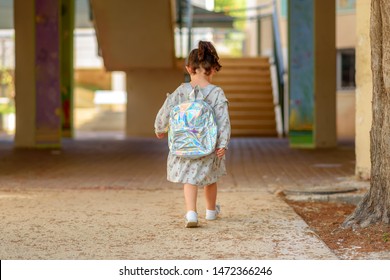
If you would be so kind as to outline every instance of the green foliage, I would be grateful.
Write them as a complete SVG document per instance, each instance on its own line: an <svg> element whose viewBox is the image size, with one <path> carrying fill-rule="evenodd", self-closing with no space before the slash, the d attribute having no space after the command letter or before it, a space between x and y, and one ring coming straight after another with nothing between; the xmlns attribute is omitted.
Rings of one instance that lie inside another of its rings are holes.
<svg viewBox="0 0 390 280"><path fill-rule="evenodd" d="M231 16L235 17L242 18L246 16L246 12L245 9L247 5L246 0L215 0L215 11L222 11ZM234 27L235 29L243 31L245 28L245 21L243 20L236 20L234 23ZM240 10L238 11L233 11L235 10Z"/></svg>
<svg viewBox="0 0 390 280"><path fill-rule="evenodd" d="M244 20L246 16L246 10L247 5L246 0L215 0L215 6L214 10L218 12L223 12L228 15L237 18L233 24L234 30L232 30L226 34L224 40L224 44L229 50L229 54L234 57L238 57L242 55L243 40L244 42L245 38L244 34L246 25L246 21Z"/></svg>
<svg viewBox="0 0 390 280"><path fill-rule="evenodd" d="M390 234L386 232L386 233L383 234L383 240L386 244L389 240Z"/></svg>
<svg viewBox="0 0 390 280"><path fill-rule="evenodd" d="M99 90L103 90L102 88L92 84L81 83L77 83L76 82L75 87L77 87L87 90L94 92Z"/></svg>
<svg viewBox="0 0 390 280"><path fill-rule="evenodd" d="M12 104L0 104L0 114L6 114L15 113L15 106Z"/></svg>
<svg viewBox="0 0 390 280"><path fill-rule="evenodd" d="M4 68L0 68L0 85L4 85L11 86L13 83L13 79L8 70Z"/></svg>
<svg viewBox="0 0 390 280"><path fill-rule="evenodd" d="M14 94L14 86L13 77L10 72L10 71L4 68L0 68L0 97L7 98L10 100L6 103L0 103L0 114L6 114L15 113L14 98L13 100Z"/></svg>

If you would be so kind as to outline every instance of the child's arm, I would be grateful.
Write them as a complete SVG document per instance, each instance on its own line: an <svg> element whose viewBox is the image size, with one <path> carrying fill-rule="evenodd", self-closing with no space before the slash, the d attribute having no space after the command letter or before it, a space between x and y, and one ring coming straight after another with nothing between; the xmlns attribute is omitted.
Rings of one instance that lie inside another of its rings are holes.
<svg viewBox="0 0 390 280"><path fill-rule="evenodd" d="M163 105L160 109L156 117L155 124L154 123L156 137L159 139L165 138L164 137L168 130L169 121L169 117L170 111L172 107L170 104L170 94L167 94L167 97Z"/></svg>
<svg viewBox="0 0 390 280"><path fill-rule="evenodd" d="M167 96L165 101L163 105L160 109L156 117L155 123L154 128L155 126L155 131L156 137L160 139L164 138L166 134L168 131L169 125L169 121L170 113L173 107L178 104L179 100L178 94L182 94L182 86L184 85L180 85L172 94L167 93Z"/></svg>
<svg viewBox="0 0 390 280"><path fill-rule="evenodd" d="M218 135L216 149L217 155L221 155L221 158L224 154L226 149L227 149L230 139L231 130L229 114L228 109L228 101L225 96L222 89L220 95L214 108L218 130Z"/></svg>
<svg viewBox="0 0 390 280"><path fill-rule="evenodd" d="M165 137L166 133L156 133L156 137L159 139L161 139Z"/></svg>
<svg viewBox="0 0 390 280"><path fill-rule="evenodd" d="M226 150L225 148L220 148L216 149L216 154L218 158L222 158L225 154Z"/></svg>

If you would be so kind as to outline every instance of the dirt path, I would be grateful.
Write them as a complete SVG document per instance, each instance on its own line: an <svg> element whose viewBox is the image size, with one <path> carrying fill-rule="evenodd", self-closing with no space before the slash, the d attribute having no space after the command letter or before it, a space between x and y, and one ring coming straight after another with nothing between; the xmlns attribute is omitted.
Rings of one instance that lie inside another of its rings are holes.
<svg viewBox="0 0 390 280"><path fill-rule="evenodd" d="M233 139L229 148L227 160L228 175L220 181L219 200L222 206L221 219L214 222L204 221L203 193L199 194L200 229L184 229L184 207L181 187L167 182L165 178L167 149L165 142L147 139L64 141L63 150L13 150L12 145L0 143L0 259L332 259L336 257L292 209L274 193L288 186L301 187L343 183L343 179L354 174L353 147L349 146L327 150L291 150L286 139Z"/></svg>
<svg viewBox="0 0 390 280"><path fill-rule="evenodd" d="M335 255L308 229L306 225L284 202L272 195L262 192L220 192L219 200L222 205L221 219L211 222L204 220L204 205L202 200L199 201L199 207L201 228L192 229L184 228L182 192L178 190L166 191L114 190L59 190L37 189L36 190L15 192L0 192L0 217L2 221L0 232L1 245L0 253L1 259L334 259Z"/></svg>

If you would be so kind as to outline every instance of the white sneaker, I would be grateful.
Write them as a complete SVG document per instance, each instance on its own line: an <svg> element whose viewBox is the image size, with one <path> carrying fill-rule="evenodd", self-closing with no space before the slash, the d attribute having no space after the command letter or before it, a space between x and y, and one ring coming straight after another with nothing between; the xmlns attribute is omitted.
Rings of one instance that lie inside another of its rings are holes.
<svg viewBox="0 0 390 280"><path fill-rule="evenodd" d="M187 228L191 228L198 227L198 214L194 211L188 211L185 217L185 222L186 220L185 227Z"/></svg>
<svg viewBox="0 0 390 280"><path fill-rule="evenodd" d="M215 210L210 210L206 209L206 220L216 220L219 213L220 213L221 209L220 210L220 205L217 204L215 208Z"/></svg>

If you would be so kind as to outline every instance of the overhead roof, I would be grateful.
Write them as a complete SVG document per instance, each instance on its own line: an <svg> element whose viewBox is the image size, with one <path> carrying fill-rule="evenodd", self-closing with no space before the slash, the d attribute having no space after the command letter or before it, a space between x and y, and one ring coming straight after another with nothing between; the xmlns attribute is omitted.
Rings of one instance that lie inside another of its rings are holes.
<svg viewBox="0 0 390 280"><path fill-rule="evenodd" d="M90 15L89 0L75 0L76 7L75 24L77 28L93 28L93 25L90 19ZM14 0L0 0L0 29L14 29L13 18L13 4Z"/></svg>
<svg viewBox="0 0 390 280"><path fill-rule="evenodd" d="M193 22L192 27L202 27L225 28L233 28L233 22L234 18L225 14L222 12L216 12L207 10L197 6L193 5ZM76 6L76 15L75 22L76 28L93 28L93 25L90 19L90 13L89 0L75 0ZM13 4L14 0L0 0L0 29L13 29ZM180 3L183 13L183 26L186 26L186 17L187 1L177 1ZM177 22L179 25L179 6L177 6Z"/></svg>

